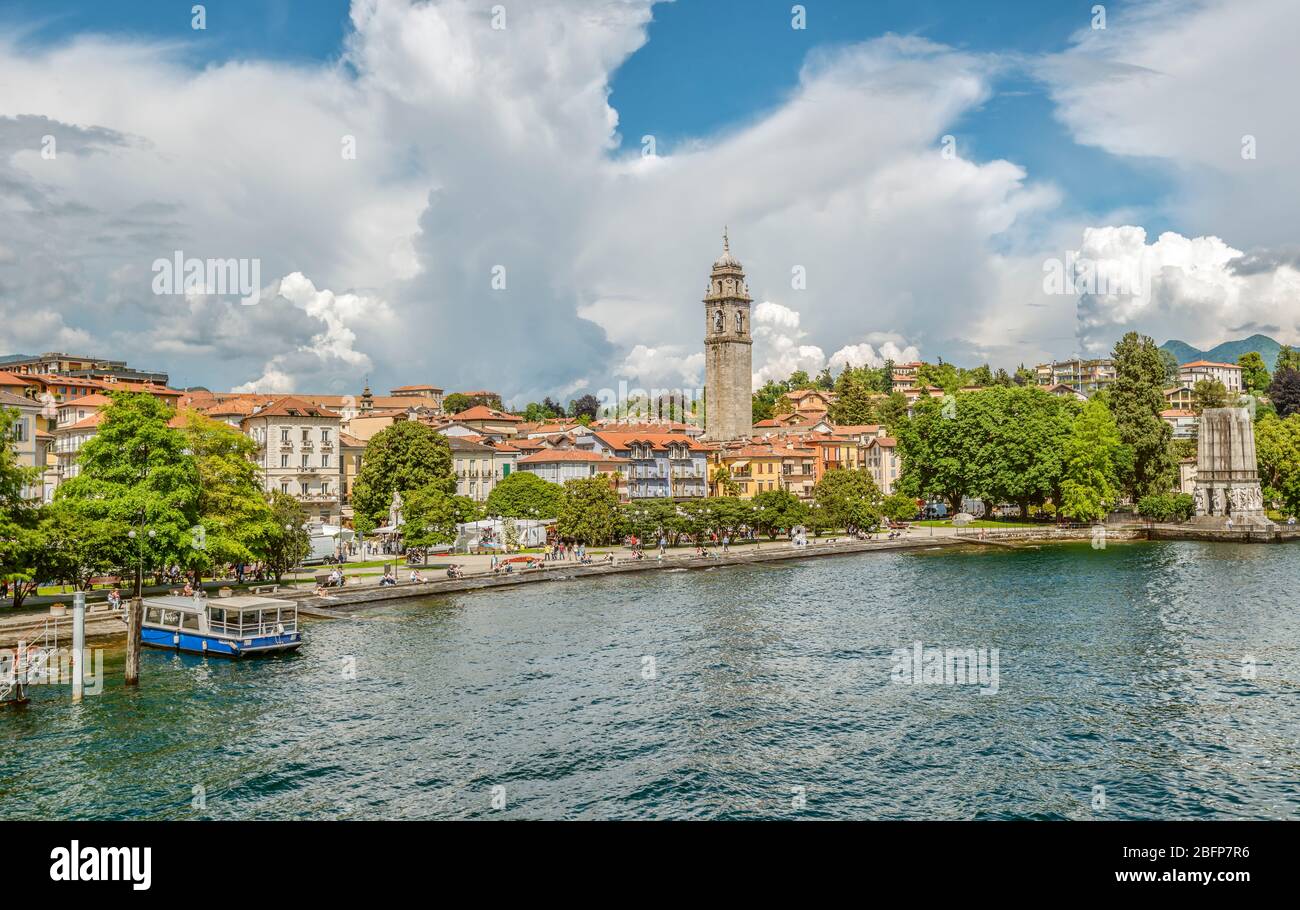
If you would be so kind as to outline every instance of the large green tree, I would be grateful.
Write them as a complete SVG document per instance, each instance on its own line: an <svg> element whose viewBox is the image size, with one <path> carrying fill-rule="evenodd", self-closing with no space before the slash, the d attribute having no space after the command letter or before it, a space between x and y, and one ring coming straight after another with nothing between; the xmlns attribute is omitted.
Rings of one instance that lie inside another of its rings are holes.
<svg viewBox="0 0 1300 910"><path fill-rule="evenodd" d="M862 469L843 469L836 468L827 471L814 487L813 493L815 502L835 527L842 527L850 533L869 530L878 525L882 514L883 497L869 472Z"/></svg>
<svg viewBox="0 0 1300 910"><path fill-rule="evenodd" d="M1093 396L1073 422L1071 433L1063 442L1063 474L1059 512L1078 521L1091 522L1105 517L1116 498L1117 480L1116 458L1121 446L1118 428L1103 396Z"/></svg>
<svg viewBox="0 0 1300 910"><path fill-rule="evenodd" d="M173 411L154 396L145 394L111 393L112 403L104 408L97 434L84 445L79 456L80 473L57 487L56 496L81 522L104 522L115 539L124 542L131 530L138 536L128 545L128 567L135 570L137 594L141 584L141 566L158 570L170 565L195 568L208 562L196 544L195 530L200 514L200 478L194 459L187 453L184 435L169 425Z"/></svg>
<svg viewBox="0 0 1300 910"><path fill-rule="evenodd" d="M1131 463L1119 479L1123 490L1133 502L1148 494L1166 492L1172 485L1178 471L1170 451L1171 427L1159 416L1166 403L1164 396L1165 368L1159 349L1150 337L1129 331L1117 344L1113 353L1116 377L1109 390L1107 402L1114 417L1121 441L1131 449Z"/></svg>
<svg viewBox="0 0 1300 910"><path fill-rule="evenodd" d="M270 523L268 536L262 543L262 560L278 584L285 573L309 556L311 548L309 535L306 530L307 514L302 504L294 496L274 490L268 496L268 507L270 511Z"/></svg>
<svg viewBox="0 0 1300 910"><path fill-rule="evenodd" d="M456 498L448 494L437 485L409 492L404 498L402 534L403 542L407 548L426 550L430 547L455 543L459 513Z"/></svg>
<svg viewBox="0 0 1300 910"><path fill-rule="evenodd" d="M1229 406L1229 393L1223 382L1216 379L1200 379L1193 385L1193 410L1198 415L1208 408L1221 408Z"/></svg>
<svg viewBox="0 0 1300 910"><path fill-rule="evenodd" d="M963 403L972 393L962 393L943 399L921 398L915 404L912 418L901 424L896 432L903 467L897 485L899 490L917 498L938 497L946 501L953 513L960 511L963 500L967 495L978 491L982 466L978 456L979 447L986 441L987 422L980 408L965 408Z"/></svg>
<svg viewBox="0 0 1300 910"><path fill-rule="evenodd" d="M214 420L196 412L189 412L183 415L181 429L187 451L194 460L200 484L198 506L200 532L195 534L194 547L206 554L211 564L251 562L265 556L265 543L274 532L273 517L262 486L259 468L254 460L258 446L251 438L225 423Z"/></svg>
<svg viewBox="0 0 1300 910"><path fill-rule="evenodd" d="M590 545L604 544L615 540L621 533L622 523L617 494L606 475L597 475L592 477L567 481L564 486L564 499L557 523L558 532L563 538Z"/></svg>
<svg viewBox="0 0 1300 910"><path fill-rule="evenodd" d="M996 387L960 395L956 407L967 412L963 419L971 430L968 434L977 456L975 491L989 506L1004 502L1013 502L1019 505L1022 517L1028 517L1030 505L1041 505L1057 493L1061 481L1063 443L1070 433L1076 404L1073 400L1053 395L1037 387Z"/></svg>
<svg viewBox="0 0 1300 910"><path fill-rule="evenodd" d="M781 533L788 533L791 528L804 524L808 517L808 507L794 494L787 490L775 489L757 493L753 498L754 519L757 530L774 539Z"/></svg>
<svg viewBox="0 0 1300 910"><path fill-rule="evenodd" d="M373 435L366 445L361 466L354 484L352 496L356 527L365 534L386 522L394 492L408 493L430 487L439 489L452 496L455 491L451 452L446 438L426 424L414 421L399 421Z"/></svg>
<svg viewBox="0 0 1300 910"><path fill-rule="evenodd" d="M1271 381L1270 373L1260 353L1253 351L1242 354L1238 359L1238 364L1242 369L1242 377L1244 390L1257 396L1265 393Z"/></svg>
<svg viewBox="0 0 1300 910"><path fill-rule="evenodd" d="M24 497L25 487L37 481L39 474L37 469L21 465L10 442L19 411L0 407L0 579L8 581L14 592L14 603L17 607L39 581L38 558L45 546L35 531L41 514L38 505Z"/></svg>
<svg viewBox="0 0 1300 910"><path fill-rule="evenodd" d="M1300 412L1284 419L1272 414L1265 415L1255 424L1255 436L1257 461L1263 493L1267 501L1280 503L1288 515L1300 515Z"/></svg>
<svg viewBox="0 0 1300 910"><path fill-rule="evenodd" d="M564 489L559 485L547 481L531 471L518 470L512 473L492 488L485 505L485 514L502 517L550 519L558 518L564 499Z"/></svg>

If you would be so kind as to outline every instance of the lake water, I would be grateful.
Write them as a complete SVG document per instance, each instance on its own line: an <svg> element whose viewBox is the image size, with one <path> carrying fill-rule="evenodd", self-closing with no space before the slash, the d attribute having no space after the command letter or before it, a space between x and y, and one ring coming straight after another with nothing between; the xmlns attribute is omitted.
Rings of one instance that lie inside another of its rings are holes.
<svg viewBox="0 0 1300 910"><path fill-rule="evenodd" d="M1051 545L1038 550L886 553L709 570L643 574L408 601L309 626L304 650L291 657L233 663L147 650L138 691L121 686L122 649L107 652L105 691L73 707L66 688L34 687L30 706L0 712L0 818L1133 818L1300 818L1300 547L1181 543ZM998 649L997 686L895 682L895 648L910 654L915 642L949 649Z"/></svg>

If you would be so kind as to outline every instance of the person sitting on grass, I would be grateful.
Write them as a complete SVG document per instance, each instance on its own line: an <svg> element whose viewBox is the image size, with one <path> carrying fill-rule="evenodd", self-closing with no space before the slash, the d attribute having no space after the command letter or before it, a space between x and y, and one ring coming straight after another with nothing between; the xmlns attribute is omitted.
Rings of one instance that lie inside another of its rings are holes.
<svg viewBox="0 0 1300 910"><path fill-rule="evenodd" d="M424 579L418 569L413 569L410 574L410 583L423 583Z"/></svg>

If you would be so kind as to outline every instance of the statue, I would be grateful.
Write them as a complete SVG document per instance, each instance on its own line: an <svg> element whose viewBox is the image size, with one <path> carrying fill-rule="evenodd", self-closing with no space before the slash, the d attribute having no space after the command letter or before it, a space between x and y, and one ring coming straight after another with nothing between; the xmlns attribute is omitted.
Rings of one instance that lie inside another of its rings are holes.
<svg viewBox="0 0 1300 910"><path fill-rule="evenodd" d="M1195 515L1202 515L1206 514L1206 498L1204 489L1198 487L1193 491L1194 509Z"/></svg>
<svg viewBox="0 0 1300 910"><path fill-rule="evenodd" d="M716 311L714 321L714 331L720 333L724 331L724 312L720 309Z"/></svg>
<svg viewBox="0 0 1300 910"><path fill-rule="evenodd" d="M743 334L743 313L738 310L735 314L736 333Z"/></svg>

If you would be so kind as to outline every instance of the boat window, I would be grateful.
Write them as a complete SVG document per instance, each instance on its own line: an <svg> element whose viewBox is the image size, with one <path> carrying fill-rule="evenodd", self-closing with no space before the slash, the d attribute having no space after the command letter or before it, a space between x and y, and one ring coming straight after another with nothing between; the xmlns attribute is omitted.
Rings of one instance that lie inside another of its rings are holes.
<svg viewBox="0 0 1300 910"><path fill-rule="evenodd" d="M179 624L179 611L167 610L163 612L161 624L169 626Z"/></svg>
<svg viewBox="0 0 1300 910"><path fill-rule="evenodd" d="M183 613L181 619L182 619L181 626L185 629L198 631L199 627L199 619L197 614L193 613Z"/></svg>
<svg viewBox="0 0 1300 910"><path fill-rule="evenodd" d="M221 608L210 608L209 613L210 622L218 622L216 623L224 622L225 618L225 610Z"/></svg>
<svg viewBox="0 0 1300 910"><path fill-rule="evenodd" d="M157 624L161 624L161 608L151 607L146 614L145 621L150 623Z"/></svg>

